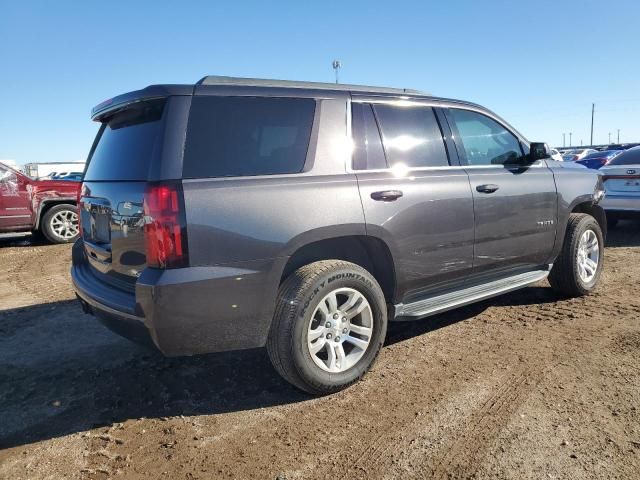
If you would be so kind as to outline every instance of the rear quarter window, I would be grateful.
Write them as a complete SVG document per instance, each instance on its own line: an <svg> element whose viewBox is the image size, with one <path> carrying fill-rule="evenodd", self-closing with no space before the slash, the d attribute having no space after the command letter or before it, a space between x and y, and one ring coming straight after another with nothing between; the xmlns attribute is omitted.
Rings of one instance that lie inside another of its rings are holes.
<svg viewBox="0 0 640 480"><path fill-rule="evenodd" d="M299 173L304 168L315 111L315 100L306 98L238 97L196 96L192 101L185 151L183 174L184 178L197 178L264 175Z"/></svg>

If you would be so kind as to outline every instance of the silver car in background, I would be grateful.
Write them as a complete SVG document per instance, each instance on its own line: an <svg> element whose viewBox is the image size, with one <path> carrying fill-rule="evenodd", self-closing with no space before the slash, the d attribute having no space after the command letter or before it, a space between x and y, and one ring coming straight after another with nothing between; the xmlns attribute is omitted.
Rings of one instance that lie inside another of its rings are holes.
<svg viewBox="0 0 640 480"><path fill-rule="evenodd" d="M609 226L614 227L620 218L627 218L640 217L640 147L633 147L620 154L599 170L602 174L606 195L601 205L606 211Z"/></svg>

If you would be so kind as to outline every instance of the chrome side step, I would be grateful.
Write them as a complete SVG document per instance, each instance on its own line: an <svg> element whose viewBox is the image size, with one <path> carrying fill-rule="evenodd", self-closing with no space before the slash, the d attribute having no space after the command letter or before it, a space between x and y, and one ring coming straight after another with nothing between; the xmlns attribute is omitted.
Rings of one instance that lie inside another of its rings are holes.
<svg viewBox="0 0 640 480"><path fill-rule="evenodd" d="M544 279L550 274L548 270L538 270L520 274L486 284L472 287L406 304L395 304L395 311L394 320L414 320L479 301L518 289Z"/></svg>

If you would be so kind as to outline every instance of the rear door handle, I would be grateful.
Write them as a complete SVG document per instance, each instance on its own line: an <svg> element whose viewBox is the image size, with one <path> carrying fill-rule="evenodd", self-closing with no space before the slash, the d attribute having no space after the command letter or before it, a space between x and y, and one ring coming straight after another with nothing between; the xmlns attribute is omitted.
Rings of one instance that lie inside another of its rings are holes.
<svg viewBox="0 0 640 480"><path fill-rule="evenodd" d="M480 185L476 187L476 191L483 193L493 193L499 189L499 185L493 184L483 184L485 185Z"/></svg>
<svg viewBox="0 0 640 480"><path fill-rule="evenodd" d="M394 201L399 198L403 196L403 192L399 190L388 190L384 191L373 192L370 196L373 200L380 201L386 201L384 202Z"/></svg>

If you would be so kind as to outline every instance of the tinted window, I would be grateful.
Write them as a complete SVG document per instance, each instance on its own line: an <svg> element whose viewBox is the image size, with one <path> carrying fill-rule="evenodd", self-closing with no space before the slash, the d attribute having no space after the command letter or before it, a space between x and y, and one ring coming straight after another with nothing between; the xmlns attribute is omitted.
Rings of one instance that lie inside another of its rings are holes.
<svg viewBox="0 0 640 480"><path fill-rule="evenodd" d="M617 156L610 161L608 165L640 165L640 148L632 148L634 149L627 150Z"/></svg>
<svg viewBox="0 0 640 480"><path fill-rule="evenodd" d="M89 180L147 180L149 165L158 159L161 151L163 125L162 116L165 100L140 103L116 114L104 123L98 135L99 139L95 149L89 161L85 178Z"/></svg>
<svg viewBox="0 0 640 480"><path fill-rule="evenodd" d="M356 170L360 170L383 169L387 167L379 131L376 122L371 105L354 103L352 106L352 134L354 142L353 167Z"/></svg>
<svg viewBox="0 0 640 480"><path fill-rule="evenodd" d="M262 175L302 172L305 162L315 110L315 100L295 98L217 97L200 96L193 99L190 115L184 163L184 177L191 178Z"/></svg>
<svg viewBox="0 0 640 480"><path fill-rule="evenodd" d="M392 167L397 164L403 164L410 167L444 166L449 164L441 132L432 107L400 107L382 104L376 104L374 108L379 122L388 164Z"/></svg>
<svg viewBox="0 0 640 480"><path fill-rule="evenodd" d="M457 109L449 109L458 131L459 141L462 145L467 164L472 165L497 165L516 162L522 155L521 149L518 139L502 125L486 116L472 111Z"/></svg>

